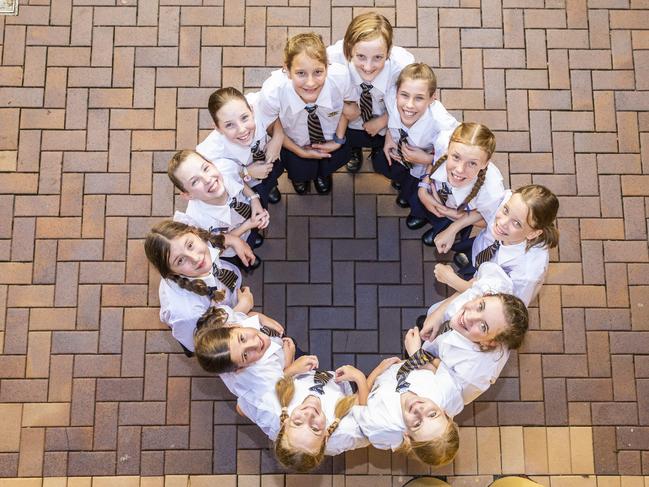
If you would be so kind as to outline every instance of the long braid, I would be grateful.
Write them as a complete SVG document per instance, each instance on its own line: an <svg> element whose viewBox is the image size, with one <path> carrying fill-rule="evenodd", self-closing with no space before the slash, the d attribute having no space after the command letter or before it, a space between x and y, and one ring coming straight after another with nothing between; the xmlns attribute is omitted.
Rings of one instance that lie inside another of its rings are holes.
<svg viewBox="0 0 649 487"><path fill-rule="evenodd" d="M212 289L201 279L191 279L175 274L171 274L166 277L177 284L181 288L201 296L209 296L215 302L220 302L224 300L226 296L225 291Z"/></svg>
<svg viewBox="0 0 649 487"><path fill-rule="evenodd" d="M480 189L483 185L485 181L487 169L486 168L480 170L477 177L476 181L473 186L471 191L464 200L458 207L457 209L460 210L467 208L469 203L478 193Z"/></svg>
<svg viewBox="0 0 649 487"><path fill-rule="evenodd" d="M446 162L448 155L449 154L445 153L436 161L431 165L427 172L430 177L433 173L439 169L444 162Z"/></svg>
<svg viewBox="0 0 649 487"><path fill-rule="evenodd" d="M357 399L357 395L352 395L350 396L345 396L337 401L335 408L335 416L336 416L334 420L327 429L327 433L329 438L333 434L339 425L341 421L350 411L355 404Z"/></svg>

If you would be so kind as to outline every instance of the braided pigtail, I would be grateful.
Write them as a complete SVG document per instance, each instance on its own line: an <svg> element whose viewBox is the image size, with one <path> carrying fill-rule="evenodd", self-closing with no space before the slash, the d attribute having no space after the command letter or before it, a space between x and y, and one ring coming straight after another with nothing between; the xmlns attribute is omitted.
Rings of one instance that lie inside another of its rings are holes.
<svg viewBox="0 0 649 487"><path fill-rule="evenodd" d="M208 308L198 320L196 326L197 330L205 329L210 328L219 328L223 327L226 323L229 316L225 309L220 307L212 306Z"/></svg>
<svg viewBox="0 0 649 487"><path fill-rule="evenodd" d="M327 429L327 437L329 438L335 431L339 425L342 419L351 411L352 407L356 404L357 396L355 395L349 395L351 396L346 396L338 400L336 404L334 413L336 417Z"/></svg>
<svg viewBox="0 0 649 487"><path fill-rule="evenodd" d="M485 181L487 169L481 169L478 173L477 179L473 186L471 191L460 205L458 206L457 210L462 210L468 207L469 202L476 196L483 185Z"/></svg>
<svg viewBox="0 0 649 487"><path fill-rule="evenodd" d="M226 295L225 291L211 288L201 279L190 279L175 274L171 274L166 277L175 283L181 288L201 296L209 296L214 301L218 303L225 299Z"/></svg>
<svg viewBox="0 0 649 487"><path fill-rule="evenodd" d="M221 233L216 234L208 231L201 228L198 228L196 233L199 237L205 241L209 242L214 248L221 250L225 249L224 241L225 239L223 234Z"/></svg>
<svg viewBox="0 0 649 487"><path fill-rule="evenodd" d="M427 174L430 176L441 167L444 162L446 162L448 155L449 154L445 153L436 161L432 163L430 167L427 171Z"/></svg>

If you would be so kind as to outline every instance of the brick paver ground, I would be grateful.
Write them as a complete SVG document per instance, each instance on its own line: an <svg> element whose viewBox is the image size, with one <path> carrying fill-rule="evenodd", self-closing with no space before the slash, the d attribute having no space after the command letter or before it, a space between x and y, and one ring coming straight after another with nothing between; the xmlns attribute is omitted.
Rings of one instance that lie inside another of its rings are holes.
<svg viewBox="0 0 649 487"><path fill-rule="evenodd" d="M645 0L139 0L21 0L20 16L0 18L0 350L0 477L266 473L279 472L260 431L233 413L234 402L223 386L187 359L157 317L158 274L148 268L141 242L150 225L175 211L173 191L164 170L173 150L194 146L212 127L204 105L213 88L229 85L254 90L281 61L281 50L288 35L314 29L328 42L340 38L351 17L371 7L386 15L395 25L396 42L436 68L443 102L459 119L485 122L497 132L498 149L494 159L512 187L531 182L546 184L560 196L561 241L540 299L531 307L532 329L521 352L512 356L498 383L460 416L463 446L458 461L442 473L479 475L481 480L502 472L649 475L649 258L647 248L647 208L649 187L649 3ZM404 226L405 211L395 207L393 189L366 164L361 174L336 173L334 195L297 197L284 179L282 203L271 208L271 231L260 253L266 263L249 279L258 307L278 320L327 367L352 362L367 372L383 356L401 353L401 331L446 290L433 282L432 269L439 257ZM399 456L364 450L325 462L322 473L418 473L421 469ZM556 485L596 485L579 477ZM256 486L260 477L241 477Z"/></svg>

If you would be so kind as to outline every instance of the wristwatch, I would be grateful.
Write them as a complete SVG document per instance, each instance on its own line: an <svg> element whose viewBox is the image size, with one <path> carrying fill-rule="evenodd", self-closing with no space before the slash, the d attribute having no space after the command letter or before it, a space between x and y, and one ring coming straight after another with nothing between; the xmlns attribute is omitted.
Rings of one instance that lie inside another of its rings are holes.
<svg viewBox="0 0 649 487"><path fill-rule="evenodd" d="M244 182L249 182L252 178L250 175L246 166L243 166L241 173L242 174L240 174Z"/></svg>
<svg viewBox="0 0 649 487"><path fill-rule="evenodd" d="M333 137L333 141L341 145L344 145L346 142L346 136L344 136L341 138L340 139L334 131Z"/></svg>

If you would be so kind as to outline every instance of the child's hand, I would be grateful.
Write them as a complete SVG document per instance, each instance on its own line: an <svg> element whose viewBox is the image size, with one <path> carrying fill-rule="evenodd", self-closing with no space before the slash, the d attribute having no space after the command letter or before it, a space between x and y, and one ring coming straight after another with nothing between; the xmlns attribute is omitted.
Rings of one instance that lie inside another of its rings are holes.
<svg viewBox="0 0 649 487"><path fill-rule="evenodd" d="M366 378L363 372L353 366L349 365L344 365L335 370L335 382L338 383L344 381L357 382Z"/></svg>
<svg viewBox="0 0 649 487"><path fill-rule="evenodd" d="M408 144L404 144L402 150L404 158L409 162L414 164L427 165L431 164L434 160L434 155L427 152L422 149L413 147Z"/></svg>
<svg viewBox="0 0 649 487"><path fill-rule="evenodd" d="M265 161L268 165L279 159L283 141L284 136L282 132L282 136L273 136L266 145L265 152ZM272 164L271 167L272 170Z"/></svg>
<svg viewBox="0 0 649 487"><path fill-rule="evenodd" d="M401 362L401 359L398 357L390 357L381 361L374 370L371 374L377 376L381 374L390 367L395 364Z"/></svg>
<svg viewBox="0 0 649 487"><path fill-rule="evenodd" d="M310 371L318 368L319 364L317 356L313 355L304 355L296 359L287 369L286 367L284 371L286 375L296 375Z"/></svg>
<svg viewBox="0 0 649 487"><path fill-rule="evenodd" d="M423 341L429 341L432 335L434 330L434 326L435 322L433 314L429 314L426 318L422 327L419 333L420 337Z"/></svg>
<svg viewBox="0 0 649 487"><path fill-rule="evenodd" d="M303 158L311 159L315 159L330 158L332 155L327 152L321 151L311 147L312 146L306 146L301 148L301 153L297 155Z"/></svg>
<svg viewBox="0 0 649 487"><path fill-rule="evenodd" d="M237 255L245 266L248 266L255 261L256 258L253 251L249 245L238 237L226 234L225 246L234 249Z"/></svg>
<svg viewBox="0 0 649 487"><path fill-rule="evenodd" d="M355 102L344 102L342 113L350 122L355 120L361 116L361 111L359 105Z"/></svg>
<svg viewBox="0 0 649 487"><path fill-rule="evenodd" d="M411 356L421 348L422 342L420 335L419 329L415 326L409 330L406 334L404 342L404 346L408 354Z"/></svg>
<svg viewBox="0 0 649 487"><path fill-rule="evenodd" d="M418 188L418 196L420 200L426 209L435 215L440 218L444 218L444 208L446 208L436 197L435 195L430 192L425 188Z"/></svg>
<svg viewBox="0 0 649 487"><path fill-rule="evenodd" d="M435 265L434 272L435 277L437 280L439 282L450 285L451 282L456 275L454 269L449 265L439 263Z"/></svg>
<svg viewBox="0 0 649 487"><path fill-rule="evenodd" d="M441 255L449 251L455 242L456 233L448 227L436 236L434 240L437 250Z"/></svg>
<svg viewBox="0 0 649 487"><path fill-rule="evenodd" d="M391 166L394 161L400 162L397 152L397 145L392 138L390 130L386 131L384 146L383 150L387 160L389 166Z"/></svg>
<svg viewBox="0 0 649 487"><path fill-rule="evenodd" d="M253 214L249 220L252 228L262 229L266 228L269 224L270 216L267 210L263 209L258 213Z"/></svg>
<svg viewBox="0 0 649 487"><path fill-rule="evenodd" d="M254 298L248 286L237 289L237 304L236 308L247 314L254 306Z"/></svg>
<svg viewBox="0 0 649 487"><path fill-rule="evenodd" d="M284 354L285 360L285 368L289 366L294 363L295 353L296 349L295 344L290 337L282 337L282 346Z"/></svg>
<svg viewBox="0 0 649 487"><path fill-rule="evenodd" d="M387 114L381 115L383 116L373 118L364 123L363 126L364 130L371 136L376 136L381 130L387 126L387 121L388 119Z"/></svg>
<svg viewBox="0 0 649 487"><path fill-rule="evenodd" d="M248 172L250 176L256 179L261 180L266 179L272 170L273 166L272 162L257 161L247 166Z"/></svg>
<svg viewBox="0 0 649 487"><path fill-rule="evenodd" d="M327 141L329 142L320 143L316 143L311 145L312 148L329 154L337 150L342 146L338 143L334 141Z"/></svg>

